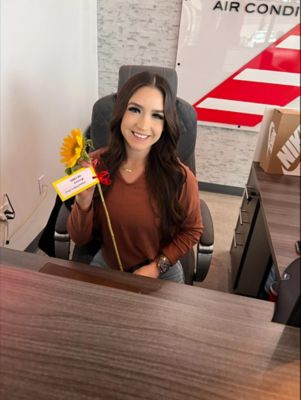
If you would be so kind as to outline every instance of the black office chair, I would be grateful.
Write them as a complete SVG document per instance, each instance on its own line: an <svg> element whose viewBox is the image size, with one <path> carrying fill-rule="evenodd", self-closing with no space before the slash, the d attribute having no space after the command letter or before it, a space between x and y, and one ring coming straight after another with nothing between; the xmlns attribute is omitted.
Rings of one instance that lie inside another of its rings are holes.
<svg viewBox="0 0 301 400"><path fill-rule="evenodd" d="M300 283L301 274L300 273L301 265L300 261L300 257L298 257L286 268L282 278L279 285L277 301L276 300L274 313L272 321L301 328L301 306Z"/></svg>
<svg viewBox="0 0 301 400"><path fill-rule="evenodd" d="M66 228L66 222L73 199L67 201L63 204L57 196L55 205L39 242L39 247L49 255L61 258L69 259L70 257L74 260L86 263L90 263L94 255L99 249L99 244L96 239L84 246L75 246L72 256L70 253L70 238ZM213 224L210 212L205 202L201 199L200 204L203 219L204 231L196 250L196 263L194 251L190 251L180 260L183 266L185 278L185 283L192 284L193 280L200 281L204 280L208 271L212 257L214 237ZM180 137L178 145L178 151L181 161L189 167L195 175L195 146L197 130L197 123L195 111L191 105L182 99L177 98L176 104L180 127ZM100 98L93 107L91 123L85 134L87 137L92 139L96 149L107 145L109 134L109 125L112 113L115 103L116 93ZM119 74L118 91L128 79L128 78L135 74L146 70L157 73L165 78L169 83L174 93L177 93L177 75L174 69L150 66L134 66L129 65L120 67Z"/></svg>

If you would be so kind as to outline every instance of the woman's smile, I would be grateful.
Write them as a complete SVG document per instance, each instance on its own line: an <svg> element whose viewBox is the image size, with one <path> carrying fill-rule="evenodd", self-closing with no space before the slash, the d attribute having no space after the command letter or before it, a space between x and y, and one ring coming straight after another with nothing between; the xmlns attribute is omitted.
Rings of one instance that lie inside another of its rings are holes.
<svg viewBox="0 0 301 400"><path fill-rule="evenodd" d="M132 132L135 137L136 138L140 140L145 140L149 138L149 135L144 134L136 131L132 131Z"/></svg>

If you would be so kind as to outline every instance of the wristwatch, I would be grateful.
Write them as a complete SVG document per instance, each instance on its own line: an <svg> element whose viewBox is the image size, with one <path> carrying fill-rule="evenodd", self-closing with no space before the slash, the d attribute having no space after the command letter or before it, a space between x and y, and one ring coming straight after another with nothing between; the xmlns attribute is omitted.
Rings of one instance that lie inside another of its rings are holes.
<svg viewBox="0 0 301 400"><path fill-rule="evenodd" d="M167 257L163 255L161 255L156 259L156 263L160 273L160 275L168 271L171 266L171 263Z"/></svg>

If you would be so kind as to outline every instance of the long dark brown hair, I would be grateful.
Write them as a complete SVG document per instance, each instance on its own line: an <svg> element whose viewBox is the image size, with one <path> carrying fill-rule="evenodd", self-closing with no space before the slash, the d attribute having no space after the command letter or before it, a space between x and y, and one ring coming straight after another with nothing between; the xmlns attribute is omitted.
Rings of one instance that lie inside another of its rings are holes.
<svg viewBox="0 0 301 400"><path fill-rule="evenodd" d="M179 130L176 109L176 100L167 81L159 75L148 72L142 72L131 77L122 87L117 96L110 126L111 133L109 147L102 157L113 179L122 162L126 159L125 143L121 130L121 122L128 105L129 100L138 89L147 86L159 89L163 96L164 102L164 126L162 134L160 138L156 143L152 145L147 161L146 168L146 177L151 197L156 203L160 219L160 227L161 247L169 243L174 235L178 232L185 216L185 213L179 202L180 193L186 178L186 173L179 160L177 153L177 146L179 138Z"/></svg>

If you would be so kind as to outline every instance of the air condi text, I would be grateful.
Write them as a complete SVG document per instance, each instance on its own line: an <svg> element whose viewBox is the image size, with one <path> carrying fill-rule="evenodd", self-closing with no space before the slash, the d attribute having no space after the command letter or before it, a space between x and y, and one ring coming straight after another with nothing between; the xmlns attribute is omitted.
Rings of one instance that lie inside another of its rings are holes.
<svg viewBox="0 0 301 400"><path fill-rule="evenodd" d="M291 16L299 16L300 12L300 6L287 5L279 4L273 4L261 2L249 2L245 4L241 4L240 2L236 1L216 1L213 7L213 10L216 11L239 12L241 9L247 13L256 13L264 15L268 14L268 15Z"/></svg>

